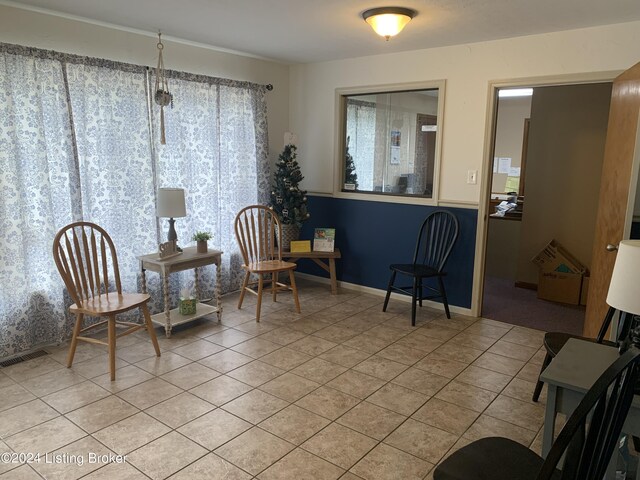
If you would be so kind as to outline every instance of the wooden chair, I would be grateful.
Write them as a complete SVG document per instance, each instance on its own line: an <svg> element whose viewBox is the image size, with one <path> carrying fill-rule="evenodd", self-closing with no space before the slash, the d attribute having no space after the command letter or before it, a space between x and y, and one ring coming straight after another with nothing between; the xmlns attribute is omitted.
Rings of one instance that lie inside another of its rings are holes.
<svg viewBox="0 0 640 480"><path fill-rule="evenodd" d="M415 326L416 302L422 307L422 299L442 298L447 318L451 318L443 278L447 274L443 270L445 264L457 239L459 227L457 218L449 211L439 210L430 214L423 223L420 229L412 264L390 264L391 274L382 312L386 311L392 289L412 296L412 326ZM394 285L397 273L412 277L413 281L412 286L399 287ZM437 278L439 288L434 288L423 284L423 278ZM426 297L422 296L425 288L435 293Z"/></svg>
<svg viewBox="0 0 640 480"><path fill-rule="evenodd" d="M282 230L280 221L277 216L270 208L260 205L252 205L241 210L235 218L235 233L243 258L246 273L239 300L238 309L242 308L245 292L249 291L257 296L256 321L259 322L264 285L265 281L264 276L271 276L265 282L270 283L273 301L276 302L277 292L281 290L292 290L296 311L301 312L293 270L296 268L296 264L282 260L282 250L280 245L276 245L276 238L282 238ZM289 271L290 287L277 281L279 272ZM250 274L258 275L257 290L249 287Z"/></svg>
<svg viewBox="0 0 640 480"><path fill-rule="evenodd" d="M147 329L157 356L161 355L147 304L150 298L148 294L122 294L116 250L113 242L105 230L95 224L87 222L77 222L66 226L57 233L53 243L53 256L58 270L70 295L75 302L69 309L77 316L68 356L67 367L71 367L78 341L108 345L111 381L115 381L115 357L116 339L142 329ZM143 311L144 324L116 321L116 315L138 307ZM108 342L80 335L85 332L101 326L108 323ZM82 328L83 320L85 315L96 317L108 317L107 320ZM116 334L117 326L128 327L123 333ZM115 291L109 291L110 283L115 283Z"/></svg>
<svg viewBox="0 0 640 480"><path fill-rule="evenodd" d="M507 438L491 437L475 441L455 452L436 467L433 476L434 480L580 480L602 480L610 459L616 448L623 425L632 403L635 387L640 376L640 350L632 348L617 359L601 376L587 393L568 420L545 460L523 445ZM565 459L561 471L557 468L564 455Z"/></svg>
<svg viewBox="0 0 640 480"><path fill-rule="evenodd" d="M564 346L570 338L575 338L598 343L602 343L606 345L617 346L618 342L612 342L604 339L616 310L612 307L610 307L600 328L600 330L596 339L560 332L549 332L545 333L543 344L546 350L546 354L542 364L539 377L550 363ZM539 378L538 380L531 399L536 403L538 400L544 384ZM624 338L629 332L625 327L630 327L630 321L628 326L621 325L620 334L619 338Z"/></svg>

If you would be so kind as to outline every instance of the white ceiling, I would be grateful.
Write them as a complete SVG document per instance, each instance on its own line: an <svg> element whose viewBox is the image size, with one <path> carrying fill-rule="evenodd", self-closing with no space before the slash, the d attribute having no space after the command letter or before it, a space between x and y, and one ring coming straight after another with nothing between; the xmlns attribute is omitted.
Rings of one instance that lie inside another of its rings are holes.
<svg viewBox="0 0 640 480"><path fill-rule="evenodd" d="M290 63L305 63L474 42L640 20L640 0L392 0L388 2L376 0L21 0L1 3L42 9L128 28L152 32L162 31L163 35ZM359 15L368 8L395 5L416 9L418 13L401 34L387 42L376 35Z"/></svg>

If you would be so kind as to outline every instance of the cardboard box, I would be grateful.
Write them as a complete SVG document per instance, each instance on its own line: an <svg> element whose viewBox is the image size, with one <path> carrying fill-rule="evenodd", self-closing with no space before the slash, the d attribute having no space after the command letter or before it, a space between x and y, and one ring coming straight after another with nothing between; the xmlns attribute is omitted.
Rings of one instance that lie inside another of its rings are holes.
<svg viewBox="0 0 640 480"><path fill-rule="evenodd" d="M569 273L549 271L544 271L540 269L538 277L538 283L537 298L550 301L576 305L580 304L583 276L581 273Z"/></svg>
<svg viewBox="0 0 640 480"><path fill-rule="evenodd" d="M555 240L552 240L547 246L532 259L533 263L537 264L540 269L545 272L555 272L563 273L586 274L587 268L583 265Z"/></svg>
<svg viewBox="0 0 640 480"><path fill-rule="evenodd" d="M583 279L580 298L580 305L586 305L587 303L590 276L584 276Z"/></svg>

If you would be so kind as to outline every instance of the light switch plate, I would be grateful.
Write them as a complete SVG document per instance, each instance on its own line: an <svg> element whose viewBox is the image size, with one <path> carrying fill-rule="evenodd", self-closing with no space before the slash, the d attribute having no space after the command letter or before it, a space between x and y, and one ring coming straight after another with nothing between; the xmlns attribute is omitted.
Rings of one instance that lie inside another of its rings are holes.
<svg viewBox="0 0 640 480"><path fill-rule="evenodd" d="M473 184L473 185L477 184L477 170L468 170L467 173L467 184Z"/></svg>

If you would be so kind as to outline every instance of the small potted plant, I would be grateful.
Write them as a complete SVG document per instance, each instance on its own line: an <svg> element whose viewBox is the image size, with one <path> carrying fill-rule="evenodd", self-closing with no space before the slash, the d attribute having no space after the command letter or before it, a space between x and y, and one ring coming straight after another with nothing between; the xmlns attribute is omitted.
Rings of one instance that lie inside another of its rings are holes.
<svg viewBox="0 0 640 480"><path fill-rule="evenodd" d="M197 242L197 253L207 253L208 250L207 245L207 241L212 238L212 234L209 232L197 231L192 238L193 241Z"/></svg>

